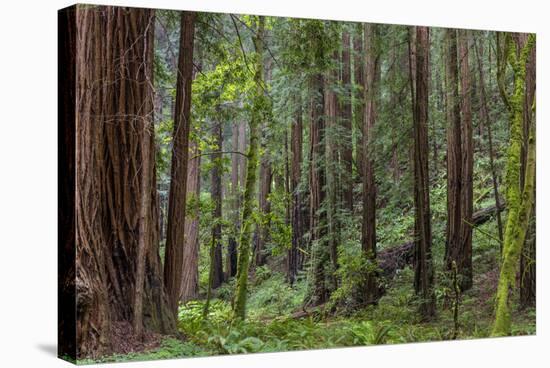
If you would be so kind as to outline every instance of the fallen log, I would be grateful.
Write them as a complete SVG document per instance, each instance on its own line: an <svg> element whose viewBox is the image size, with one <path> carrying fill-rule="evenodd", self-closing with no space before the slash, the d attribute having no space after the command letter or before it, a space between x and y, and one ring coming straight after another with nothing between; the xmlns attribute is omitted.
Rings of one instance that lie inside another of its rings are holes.
<svg viewBox="0 0 550 368"><path fill-rule="evenodd" d="M378 264L381 271L381 275L387 279L392 279L398 270L403 269L408 265L412 264L414 253L414 243L412 241L401 245L385 249L379 252L378 257ZM481 225L493 218L496 213L496 205L493 205L475 212L472 217L472 225L477 226ZM501 212L505 208L505 204L501 202L500 207Z"/></svg>
<svg viewBox="0 0 550 368"><path fill-rule="evenodd" d="M483 224L488 221L496 215L497 209L496 205L493 205L475 212L472 217L472 223L474 226L478 226ZM506 208L505 203L500 203L500 211L501 211Z"/></svg>

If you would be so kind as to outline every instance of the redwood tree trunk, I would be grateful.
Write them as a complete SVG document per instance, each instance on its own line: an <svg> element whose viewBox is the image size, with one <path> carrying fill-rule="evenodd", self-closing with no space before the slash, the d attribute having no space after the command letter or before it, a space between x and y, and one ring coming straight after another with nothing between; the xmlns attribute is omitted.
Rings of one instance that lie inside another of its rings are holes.
<svg viewBox="0 0 550 368"><path fill-rule="evenodd" d="M190 142L187 179L187 201L195 204L193 213L186 214L185 229L186 234L183 253L183 262L182 266L183 270L182 277L180 299L183 304L184 303L197 297L199 290L198 279L199 273L198 269L199 253L199 211L198 204L200 193L200 175L201 159L198 144L195 139Z"/></svg>
<svg viewBox="0 0 550 368"><path fill-rule="evenodd" d="M265 246L269 236L269 231L270 223L269 225L270 202L268 198L271 192L272 176L272 170L269 155L267 152L262 155L260 162L259 177L259 185L258 198L259 212L263 219L262 223L257 225L255 233L255 265L260 266L264 265L266 261ZM263 129L267 129L265 125Z"/></svg>
<svg viewBox="0 0 550 368"><path fill-rule="evenodd" d="M320 209L326 199L326 170L324 158L324 153L325 149L324 144L325 127L324 106L324 79L322 74L316 74L311 79L311 93L310 110L311 114L310 125L310 186L310 205L309 222L311 238L311 247L313 262L313 305L321 304L327 301L329 296L329 290L325 280L326 276L326 267L330 259L328 242L327 241L327 228L328 224L326 211Z"/></svg>
<svg viewBox="0 0 550 368"><path fill-rule="evenodd" d="M355 144L355 156L356 167L359 174L358 176L362 181L363 171L363 154L362 139L364 120L365 109L364 98L364 83L365 72L364 67L363 38L364 28L362 24L358 24L353 40L354 56L354 79L355 87L357 91L353 97L358 101L355 103L354 114Z"/></svg>
<svg viewBox="0 0 550 368"><path fill-rule="evenodd" d="M292 244L287 256L288 280L291 285L295 280L298 267L299 248L302 247L303 227L303 222L302 217L303 211L302 194L299 189L299 185L301 177L302 157L303 131L302 112L301 100L299 98L294 120L291 127L291 157L290 180L290 190L292 198L291 223L292 225Z"/></svg>
<svg viewBox="0 0 550 368"><path fill-rule="evenodd" d="M161 268L158 250L158 224L158 214L154 159L154 138L152 129L143 130L152 125L153 101L152 79L153 75L153 43L154 15L153 10L100 6L77 6L76 17L77 30L76 133L76 229L77 357L96 357L113 351L110 338L112 327L122 323L128 324L135 319L135 296L142 297L142 321L146 329L166 333L175 332L175 321L168 306L168 300L162 286ZM136 293L140 276L136 271L141 268L143 274L142 293ZM140 243L144 262L138 266ZM150 225L145 232L142 226L145 221ZM144 184L144 174L151 182Z"/></svg>
<svg viewBox="0 0 550 368"><path fill-rule="evenodd" d="M373 266L376 264L376 189L374 167L374 151L373 147L374 137L374 129L376 118L378 87L380 75L380 70L378 56L378 30L376 25L369 24L365 24L366 66L365 84L364 88L365 94L365 112L363 128L363 140L362 144L364 157L363 166L363 210L362 233L362 249L366 257ZM364 303L369 304L375 303L378 294L377 289L376 272L368 272L365 287Z"/></svg>
<svg viewBox="0 0 550 368"><path fill-rule="evenodd" d="M433 278L434 272L432 262L431 247L432 243L430 201L429 193L428 156L428 99L429 77L429 27L416 27L415 63L414 124L414 164L415 240L415 277L414 282L415 290L420 299L420 314L425 319L431 318L435 313L435 296L433 288Z"/></svg>
<svg viewBox="0 0 550 368"><path fill-rule="evenodd" d="M212 219L213 223L212 230L212 241L211 245L212 249L211 258L209 287L214 289L219 287L224 281L223 276L222 241L222 228L221 224L222 218L222 153L216 153L211 156L213 165L211 173L211 198L213 202L213 206ZM222 125L217 121L214 125L214 143L217 151L222 151L223 143Z"/></svg>
<svg viewBox="0 0 550 368"><path fill-rule="evenodd" d="M457 261L457 267L461 256L460 237L462 207L461 202L462 147L461 140L461 132L460 109L458 90L457 38L455 29L447 29L445 34L446 44L446 63L447 117L447 220L445 257L446 267L448 271L452 270L452 262Z"/></svg>
<svg viewBox="0 0 550 368"><path fill-rule="evenodd" d="M457 260L458 272L460 276L459 284L462 291L470 289L473 283L472 266L472 227L473 201L473 140L472 133L471 88L469 62L469 38L468 31L464 30L459 31L459 49L460 69L462 122L461 127L461 150L462 156L460 197L461 207L460 250L459 259Z"/></svg>
<svg viewBox="0 0 550 368"><path fill-rule="evenodd" d="M353 152L352 129L352 111L351 80L350 33L346 30L343 30L342 39L342 75L341 80L344 93L340 98L340 106L342 133L340 141L342 168L341 180L343 204L343 208L348 210L351 214L353 210Z"/></svg>
<svg viewBox="0 0 550 368"><path fill-rule="evenodd" d="M168 212L167 234L164 267L164 282L169 298L171 310L176 317L181 288L182 276L183 252L185 244L185 223L187 188L187 180L190 122L191 92L193 65L194 27L195 13L183 11L181 15L181 28L176 93L171 172Z"/></svg>
<svg viewBox="0 0 550 368"><path fill-rule="evenodd" d="M240 228L239 223L240 194L239 183L239 169L240 155L236 154L231 154L231 203L232 219L234 222L236 230ZM238 233L237 231L229 236L228 243L228 248L226 262L226 279L228 279L235 276L236 272L237 260L236 254L237 248L237 242L236 237ZM240 151L239 130L240 126L239 123L234 123L232 127L232 146L234 151L236 152Z"/></svg>
<svg viewBox="0 0 550 368"><path fill-rule="evenodd" d="M528 232L522 254L520 264L520 307L532 307L536 305L536 199L533 203L533 214L529 225ZM524 147L528 146L528 138L531 130L535 128L534 119L534 115L532 107L535 100L536 82L536 46L534 45L530 53L526 66L525 88L524 109L523 113ZM524 148L522 151L522 185L525 185L525 176L527 165L527 152ZM536 197L536 188L534 196Z"/></svg>

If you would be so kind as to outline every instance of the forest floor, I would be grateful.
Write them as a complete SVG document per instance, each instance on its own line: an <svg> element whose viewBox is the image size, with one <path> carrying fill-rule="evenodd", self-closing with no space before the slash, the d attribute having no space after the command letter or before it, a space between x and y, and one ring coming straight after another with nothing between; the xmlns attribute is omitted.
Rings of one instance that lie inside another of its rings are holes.
<svg viewBox="0 0 550 368"><path fill-rule="evenodd" d="M448 288L441 286L435 290L438 303L436 317L428 322L421 321L418 316L415 296L411 286L413 282L413 271L409 268L400 271L391 282L379 304L352 313L340 312L325 315L314 313L301 318L292 318L301 307L306 291L304 279L291 287L287 284L282 273L271 271L265 266L255 277L252 283L247 308L247 320L243 322L231 322L230 295L233 285L228 284L218 289L217 296L211 304L207 320L202 319L204 301L192 301L181 307L179 317L180 337L163 337L155 347L123 354L118 354L95 360L79 360L78 364L207 356L225 354L272 352L357 346L451 340L454 332L453 305ZM493 298L498 279L497 261L498 248L477 249L478 256L474 258L474 269L477 271L472 288L460 297L457 339L488 338L493 320L494 304ZM514 306L512 335L528 335L536 333L535 308L519 310Z"/></svg>

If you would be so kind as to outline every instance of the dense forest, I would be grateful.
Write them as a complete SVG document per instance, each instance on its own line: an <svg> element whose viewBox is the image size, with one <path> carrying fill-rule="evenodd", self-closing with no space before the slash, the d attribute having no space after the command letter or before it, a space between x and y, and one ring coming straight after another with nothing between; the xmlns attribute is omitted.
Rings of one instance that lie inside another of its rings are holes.
<svg viewBox="0 0 550 368"><path fill-rule="evenodd" d="M535 35L500 32L258 16L95 6L79 6L60 12L66 46L59 49L68 63L63 84L76 87L62 95L69 101L59 114L77 123L67 127L63 149L76 151L67 164L75 183L74 212L64 216L76 244L76 266L62 281L61 296L76 298L76 339L62 348L61 356L81 362L111 361L291 350L531 334L535 333L536 248L535 229ZM70 238L59 241L70 248Z"/></svg>

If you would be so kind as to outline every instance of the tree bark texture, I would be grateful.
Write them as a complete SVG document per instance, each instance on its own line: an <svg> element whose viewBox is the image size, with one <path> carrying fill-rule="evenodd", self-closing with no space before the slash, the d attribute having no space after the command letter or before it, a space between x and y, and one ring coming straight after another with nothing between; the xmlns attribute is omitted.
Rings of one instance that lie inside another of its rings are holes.
<svg viewBox="0 0 550 368"><path fill-rule="evenodd" d="M190 156L188 160L187 185L187 203L193 203L193 213L186 213L185 230L186 236L184 242L183 258L182 269L183 267L180 297L180 301L184 303L190 300L197 298L199 290L198 280L199 272L198 268L199 256L199 211L198 204L200 193L200 178L201 158L197 140L191 140L189 151Z"/></svg>
<svg viewBox="0 0 550 368"><path fill-rule="evenodd" d="M181 15L181 26L176 93L173 139L171 173L168 212L167 234L164 267L164 282L169 297L170 307L176 317L181 289L183 256L185 244L185 224L187 189L187 178L189 150L189 137L191 114L191 89L193 73L193 63L194 29L195 13L183 11Z"/></svg>
<svg viewBox="0 0 550 368"><path fill-rule="evenodd" d="M137 317L147 330L168 333L175 331L175 319L169 308L168 299L162 286L161 265L158 250L158 212L154 161L154 135L151 128L153 119L153 42L154 14L152 10L99 6L79 6L76 12L77 33L76 120L76 234L77 357L96 357L111 352L111 328L118 323L131 323ZM142 316L136 316L136 297L142 298ZM142 263L136 262L140 253L145 255Z"/></svg>

